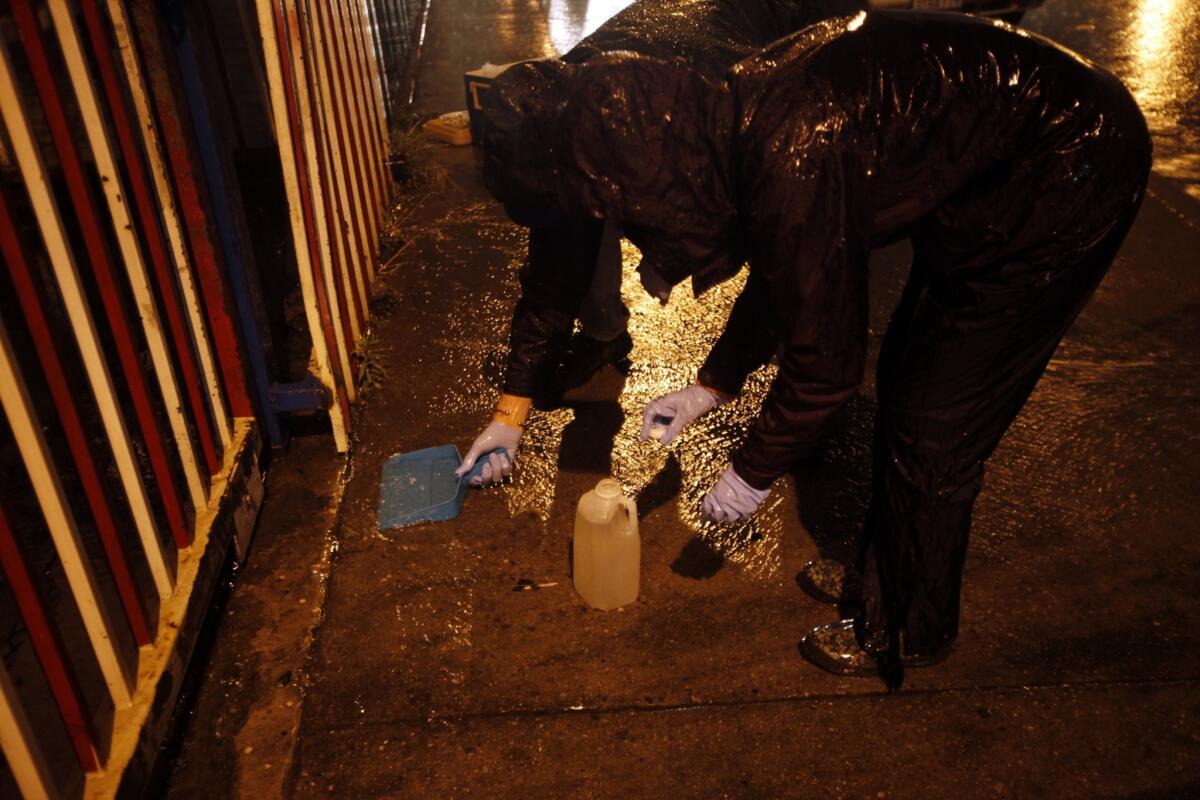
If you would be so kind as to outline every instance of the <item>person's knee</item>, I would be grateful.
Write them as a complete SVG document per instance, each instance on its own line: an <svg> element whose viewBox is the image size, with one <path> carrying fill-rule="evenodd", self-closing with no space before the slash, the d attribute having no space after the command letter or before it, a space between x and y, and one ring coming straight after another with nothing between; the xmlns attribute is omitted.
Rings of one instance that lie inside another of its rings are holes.
<svg viewBox="0 0 1200 800"><path fill-rule="evenodd" d="M969 428L964 425L953 425L929 416L919 417L888 412L880 409L882 429L876 439L876 468L883 471L881 486L887 491L903 493L914 503L923 506L971 503L981 490L984 470L983 460L974 454Z"/></svg>

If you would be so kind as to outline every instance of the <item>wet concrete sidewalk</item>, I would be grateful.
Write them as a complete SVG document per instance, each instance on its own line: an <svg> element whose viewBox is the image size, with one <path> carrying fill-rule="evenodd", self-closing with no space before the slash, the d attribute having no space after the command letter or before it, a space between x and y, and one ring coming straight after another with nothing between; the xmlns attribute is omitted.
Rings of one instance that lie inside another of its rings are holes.
<svg viewBox="0 0 1200 800"><path fill-rule="evenodd" d="M836 616L799 590L794 577L808 558L850 553L866 500L873 387L869 380L819 454L778 484L758 516L741 527L701 523L698 504L741 437L773 373L755 374L745 397L698 424L667 451L635 441L644 401L689 381L736 295L736 281L696 301L679 289L664 309L626 280L635 350L630 374L603 373L566 408L533 416L510 487L471 493L458 520L381 532L375 526L380 467L391 454L454 441L465 452L493 404L525 239L481 188L476 149L443 147L436 154L455 182L447 191L403 196L393 225L404 245L384 270L374 314L380 358L389 375L360 408L352 456L343 464L326 440L301 438L274 463L252 559L238 577L170 784L172 796L315 797L1191 797L1200 792L1200 549L1198 541L1200 290L1186 255L1200 252L1200 231L1169 186L1157 182L1116 265L1063 344L1033 397L993 458L975 516L957 651L943 666L910 672L903 692L888 696L878 681L837 679L806 664L796 649L803 631ZM570 589L568 547L577 497L610 473L639 501L643 547L641 599L620 612L589 612ZM552 38L539 8L434 3L416 99L424 111L460 108L463 66L552 51ZM899 245L872 260L873 352L904 279L908 251ZM495 53L480 50L481 31L510 31ZM552 586L515 592L522 579Z"/></svg>

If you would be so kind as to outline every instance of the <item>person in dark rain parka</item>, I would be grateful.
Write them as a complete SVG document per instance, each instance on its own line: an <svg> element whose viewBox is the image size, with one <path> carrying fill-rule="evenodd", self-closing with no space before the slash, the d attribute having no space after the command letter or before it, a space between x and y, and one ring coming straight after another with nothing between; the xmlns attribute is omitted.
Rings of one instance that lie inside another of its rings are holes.
<svg viewBox="0 0 1200 800"><path fill-rule="evenodd" d="M635 53L686 65L693 73L715 83L734 65L778 39L818 21L855 12L867 7L867 0L636 0L558 59L539 60L500 74L495 90L515 99L514 103L492 103L495 92L484 93L484 178L514 221L529 228L527 258L520 274L522 293L513 315L502 395L497 403L495 418L475 440L459 468L465 474L482 454L491 452L476 483L497 483L510 474L525 415L534 397L549 401L605 363L620 361L633 346L625 327L628 314L620 298L620 241L613 228L586 211L570 211L561 204L553 186L537 180L549 150L544 112L561 104L575 70L610 53ZM698 389L700 400L715 406L719 394Z"/></svg>
<svg viewBox="0 0 1200 800"><path fill-rule="evenodd" d="M872 495L865 525L861 611L857 618L819 627L805 636L803 651L814 663L844 675L879 674L898 687L905 667L934 663L947 653L958 632L960 586L973 504L981 489L985 462L1029 396L1059 342L1112 263L1137 213L1148 177L1152 145L1136 102L1116 78L1048 40L996 23L955 14L880 11L822 22L773 44L714 83L680 65L627 54L592 60L573 76L569 99L541 123L553 132L541 177L567 207L615 221L641 250L646 264L667 285L690 279L696 293L732 276L748 260L749 281L699 375L703 384L731 393L779 348L779 372L752 428L704 504L709 518L734 521L752 513L775 481L814 445L827 421L855 393L863 375L866 351L868 259L872 247L909 236L914 251L911 275L885 335L878 364Z"/></svg>

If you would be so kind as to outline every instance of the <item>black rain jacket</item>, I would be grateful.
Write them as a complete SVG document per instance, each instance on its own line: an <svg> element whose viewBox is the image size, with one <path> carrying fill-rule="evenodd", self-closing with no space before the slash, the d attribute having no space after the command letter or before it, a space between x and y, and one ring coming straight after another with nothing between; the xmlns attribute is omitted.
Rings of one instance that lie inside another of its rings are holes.
<svg viewBox="0 0 1200 800"><path fill-rule="evenodd" d="M854 394L862 378L866 348L868 255L873 245L918 232L936 215L935 231L920 244L927 252L977 250L990 272L949 277L1023 287L1050 280L1108 231L1141 190L1150 156L1144 120L1126 89L1113 76L1047 40L1004 25L957 14L874 12L822 22L778 42L736 66L724 81L716 82L678 64L621 53L591 60L572 77L567 101L549 125L555 189L562 207L615 220L667 280L691 279L696 293L733 275L748 258L751 281L701 374L717 386L740 378L770 357L772 348L752 345L777 338L782 344L779 374L733 464L748 484L765 489L813 444L829 417ZM989 187L989 218L947 219L938 209L984 186ZM1019 231L1023 240L1045 243L1014 261L990 265L985 255ZM1050 228L1037 211L1044 201L1071 209ZM1064 170L1069 172L1045 199L1041 175Z"/></svg>
<svg viewBox="0 0 1200 800"><path fill-rule="evenodd" d="M551 154L555 122L568 98L573 79L591 60L614 53L636 54L677 64L717 85L732 66L775 41L820 20L852 13L866 7L866 0L639 0L618 13L559 59L536 61L510 68L499 76L492 91L484 94L485 133L483 142L485 182L513 220L531 228L527 260L521 272L522 295L514 312L504 387L510 394L538 396L570 334L593 275L601 231L592 208L565 213L558 192L558 177ZM754 332L755 357L769 358L775 340ZM729 367L732 374L740 371L741 358ZM724 384L741 384L731 377Z"/></svg>

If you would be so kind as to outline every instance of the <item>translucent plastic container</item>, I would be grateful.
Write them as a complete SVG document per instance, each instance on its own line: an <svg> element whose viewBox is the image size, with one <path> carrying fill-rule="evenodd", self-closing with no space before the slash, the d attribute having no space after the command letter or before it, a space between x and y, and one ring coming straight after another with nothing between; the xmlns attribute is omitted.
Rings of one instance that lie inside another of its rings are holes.
<svg viewBox="0 0 1200 800"><path fill-rule="evenodd" d="M613 479L603 479L578 502L573 541L573 579L575 590L590 606L603 610L612 610L632 603L638 598L640 574L640 541L635 501L623 496L620 484Z"/></svg>

